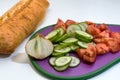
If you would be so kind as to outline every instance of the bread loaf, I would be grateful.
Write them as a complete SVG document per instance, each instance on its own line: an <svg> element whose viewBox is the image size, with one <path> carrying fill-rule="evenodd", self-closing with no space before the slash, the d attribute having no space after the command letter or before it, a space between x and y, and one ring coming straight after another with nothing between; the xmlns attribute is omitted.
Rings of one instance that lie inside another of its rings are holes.
<svg viewBox="0 0 120 80"><path fill-rule="evenodd" d="M42 23L43 18L45 17L46 9L48 8L49 4L47 0L20 0L15 6L8 11L1 17L0 18L0 54L10 54L14 52L14 51L26 37L30 35L37 27L37 26L41 21Z"/></svg>

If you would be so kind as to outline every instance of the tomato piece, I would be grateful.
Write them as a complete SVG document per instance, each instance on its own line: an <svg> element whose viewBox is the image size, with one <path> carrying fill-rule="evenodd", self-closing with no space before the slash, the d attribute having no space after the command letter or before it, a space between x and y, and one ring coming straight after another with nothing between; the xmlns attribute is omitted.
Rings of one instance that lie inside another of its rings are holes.
<svg viewBox="0 0 120 80"><path fill-rule="evenodd" d="M114 40L109 40L107 43L109 48L112 53L116 53L116 52L120 51L120 43L119 39L112 39Z"/></svg>
<svg viewBox="0 0 120 80"><path fill-rule="evenodd" d="M101 23L99 28L101 31L108 30L107 24L106 26L103 22L102 25Z"/></svg>
<svg viewBox="0 0 120 80"><path fill-rule="evenodd" d="M83 60L88 62L91 63L95 62L96 58L96 49L94 45L93 44L89 44L87 50L86 48L86 53L83 57Z"/></svg>
<svg viewBox="0 0 120 80"><path fill-rule="evenodd" d="M94 57L90 57L86 55L84 55L83 58L84 61L88 63L94 63L96 60L96 56Z"/></svg>
<svg viewBox="0 0 120 80"><path fill-rule="evenodd" d="M104 43L99 43L95 45L97 46L96 47L97 55L105 54L105 53L109 52L109 47Z"/></svg>
<svg viewBox="0 0 120 80"><path fill-rule="evenodd" d="M54 29L60 28L60 27L64 29L66 32L66 27L64 22L60 19L59 18L55 26L54 25Z"/></svg>
<svg viewBox="0 0 120 80"><path fill-rule="evenodd" d="M89 25L86 30L86 32L94 36L95 35L99 34L101 32L99 28L94 26L95 25Z"/></svg>
<svg viewBox="0 0 120 80"><path fill-rule="evenodd" d="M116 32L110 32L110 37L113 38L120 39L120 33Z"/></svg>
<svg viewBox="0 0 120 80"><path fill-rule="evenodd" d="M76 51L78 55L82 60L83 58L83 61L90 63L91 63L95 62L96 58L96 49L94 45L93 44L89 44L87 49L77 49Z"/></svg>
<svg viewBox="0 0 120 80"><path fill-rule="evenodd" d="M76 51L78 56L79 56L80 59L83 59L83 55L86 53L86 49L81 49L83 48L80 49L79 47Z"/></svg>
<svg viewBox="0 0 120 80"><path fill-rule="evenodd" d="M97 24L90 21L86 21L86 23L89 25L93 25L91 26L97 27Z"/></svg>
<svg viewBox="0 0 120 80"><path fill-rule="evenodd" d="M109 38L109 31L105 30L106 31L103 31L94 36L94 38Z"/></svg>
<svg viewBox="0 0 120 80"><path fill-rule="evenodd" d="M77 24L77 22L73 20L68 19L65 23L66 27L66 29L69 25L73 24Z"/></svg>

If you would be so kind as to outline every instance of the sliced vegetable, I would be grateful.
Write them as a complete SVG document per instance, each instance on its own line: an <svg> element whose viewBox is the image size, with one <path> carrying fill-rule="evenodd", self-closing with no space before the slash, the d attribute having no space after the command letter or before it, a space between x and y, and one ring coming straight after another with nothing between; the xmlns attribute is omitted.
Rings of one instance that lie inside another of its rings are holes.
<svg viewBox="0 0 120 80"><path fill-rule="evenodd" d="M52 42L56 42L56 40L63 36L64 32L65 32L63 28L59 27L61 28L57 28L57 29L50 32L45 38L51 40Z"/></svg>
<svg viewBox="0 0 120 80"><path fill-rule="evenodd" d="M78 24L81 29L81 30L85 32L87 27L88 27L87 23L85 22L82 22L78 23Z"/></svg>
<svg viewBox="0 0 120 80"><path fill-rule="evenodd" d="M73 61L71 61L69 66L71 67L75 67L79 65L80 63L80 59L76 58L78 57L71 56L72 60Z"/></svg>
<svg viewBox="0 0 120 80"><path fill-rule="evenodd" d="M80 25L74 24L70 25L69 25L67 29L67 33L71 34L71 37L74 37L75 36L75 32L76 30L80 30L82 29L78 26Z"/></svg>
<svg viewBox="0 0 120 80"><path fill-rule="evenodd" d="M45 38L50 40L53 41L56 39L59 33L59 30L55 30L51 31L47 36L46 34Z"/></svg>
<svg viewBox="0 0 120 80"><path fill-rule="evenodd" d="M70 54L68 53L66 54L64 55L66 56L70 56Z"/></svg>
<svg viewBox="0 0 120 80"><path fill-rule="evenodd" d="M58 49L54 49L55 52L62 53L67 53L71 51L72 50L68 47L63 47L65 48Z"/></svg>
<svg viewBox="0 0 120 80"><path fill-rule="evenodd" d="M58 28L57 30L59 31L60 35L59 34L60 38L65 32L63 28Z"/></svg>
<svg viewBox="0 0 120 80"><path fill-rule="evenodd" d="M75 31L76 35L76 39L77 38L80 40L84 42L90 42L93 38L93 36L83 31L77 31L79 30Z"/></svg>
<svg viewBox="0 0 120 80"><path fill-rule="evenodd" d="M54 65L54 69L58 71L65 71L69 66L70 65L67 65L63 66L59 66L61 67L55 66Z"/></svg>
<svg viewBox="0 0 120 80"><path fill-rule="evenodd" d="M50 57L49 61L50 65L55 66L55 60L58 58L54 57Z"/></svg>
<svg viewBox="0 0 120 80"><path fill-rule="evenodd" d="M54 50L59 50L67 47L69 44L60 43L54 47Z"/></svg>
<svg viewBox="0 0 120 80"><path fill-rule="evenodd" d="M64 57L60 57L55 60L55 65L59 67L62 66L64 66L70 64L70 63L72 59L70 56L62 56Z"/></svg>
<svg viewBox="0 0 120 80"><path fill-rule="evenodd" d="M82 48L88 48L88 43L80 41L78 41L77 44Z"/></svg>
<svg viewBox="0 0 120 80"><path fill-rule="evenodd" d="M74 43L78 41L78 39L74 38L68 38L62 42L67 43Z"/></svg>
<svg viewBox="0 0 120 80"><path fill-rule="evenodd" d="M54 30L60 28L64 28L62 29L66 30L66 26L64 22L60 19L58 19L58 20L55 26L54 25Z"/></svg>
<svg viewBox="0 0 120 80"><path fill-rule="evenodd" d="M42 37L44 36L38 35L36 37L27 42L26 47L25 45L25 49L27 53L27 54L37 59L43 59L47 57L52 54L53 50L53 44L51 43L52 42L46 39Z"/></svg>
<svg viewBox="0 0 120 80"><path fill-rule="evenodd" d="M70 35L71 34L67 33L57 39L56 42L61 42L66 39L70 37Z"/></svg>
<svg viewBox="0 0 120 80"><path fill-rule="evenodd" d="M69 54L67 53L58 52L54 52L53 51L52 56L56 57L60 57L66 55L64 54Z"/></svg>
<svg viewBox="0 0 120 80"><path fill-rule="evenodd" d="M78 47L79 49L79 46L74 44L70 45L70 47L71 51L75 51Z"/></svg>
<svg viewBox="0 0 120 80"><path fill-rule="evenodd" d="M65 23L66 27L67 27L72 24L77 24L77 22L73 20L68 19Z"/></svg>

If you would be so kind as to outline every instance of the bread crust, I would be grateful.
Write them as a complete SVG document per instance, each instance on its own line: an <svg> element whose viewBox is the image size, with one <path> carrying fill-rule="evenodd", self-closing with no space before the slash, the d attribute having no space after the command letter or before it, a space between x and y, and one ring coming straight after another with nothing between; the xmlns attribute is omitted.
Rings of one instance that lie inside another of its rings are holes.
<svg viewBox="0 0 120 80"><path fill-rule="evenodd" d="M10 54L14 52L14 51L26 37L30 35L37 27L37 26L41 21L42 23L43 18L45 17L46 9L48 8L49 4L47 0L20 0L17 4L3 15L0 19L0 54Z"/></svg>

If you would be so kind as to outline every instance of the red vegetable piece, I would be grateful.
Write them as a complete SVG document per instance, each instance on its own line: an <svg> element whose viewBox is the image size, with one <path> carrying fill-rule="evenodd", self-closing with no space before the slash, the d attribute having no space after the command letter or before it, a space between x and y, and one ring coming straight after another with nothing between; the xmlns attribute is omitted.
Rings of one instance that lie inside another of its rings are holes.
<svg viewBox="0 0 120 80"><path fill-rule="evenodd" d="M101 31L108 30L107 24L106 26L103 22L102 25L101 23L99 28Z"/></svg>
<svg viewBox="0 0 120 80"><path fill-rule="evenodd" d="M72 24L77 24L77 22L73 20L68 19L65 23L66 27L67 27Z"/></svg>
<svg viewBox="0 0 120 80"><path fill-rule="evenodd" d="M95 35L96 35L100 33L100 29L93 24L94 25L88 25L87 30L86 28L86 32L94 36Z"/></svg>
<svg viewBox="0 0 120 80"><path fill-rule="evenodd" d="M106 54L108 51L109 53L109 47L104 43L99 43L95 45L97 46L96 47L97 55Z"/></svg>
<svg viewBox="0 0 120 80"><path fill-rule="evenodd" d="M55 26L54 25L54 29L61 28L63 28L66 32L66 27L64 22L60 19L59 18Z"/></svg>

